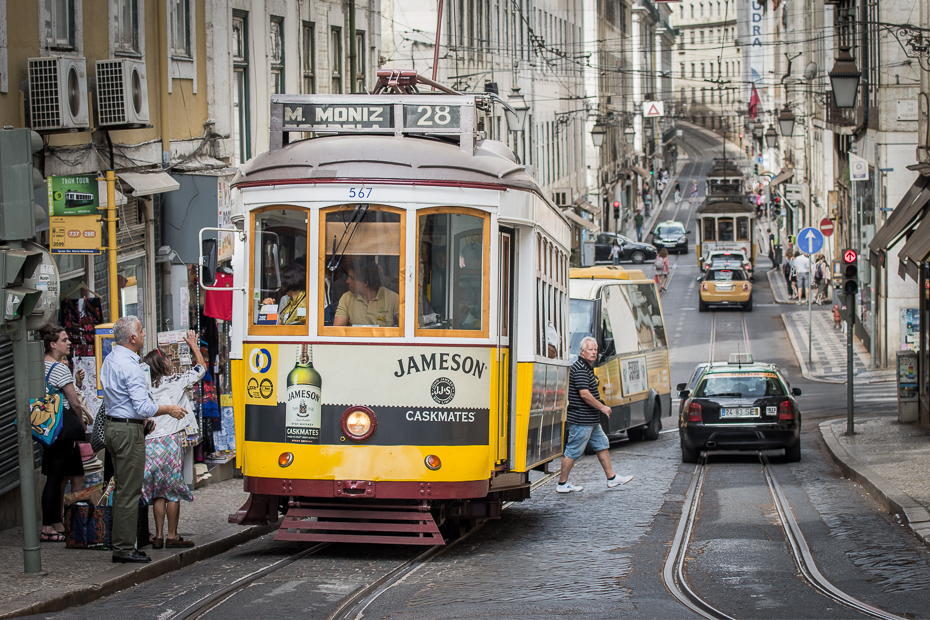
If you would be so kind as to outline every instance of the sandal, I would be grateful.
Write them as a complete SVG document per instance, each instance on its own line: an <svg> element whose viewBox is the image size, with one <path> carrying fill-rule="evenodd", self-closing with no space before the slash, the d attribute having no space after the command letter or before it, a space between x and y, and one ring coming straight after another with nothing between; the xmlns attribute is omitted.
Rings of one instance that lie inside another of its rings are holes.
<svg viewBox="0 0 930 620"><path fill-rule="evenodd" d="M160 538L154 538L151 542L153 549L162 549L164 546L164 539Z"/></svg>
<svg viewBox="0 0 930 620"><path fill-rule="evenodd" d="M167 538L165 540L165 548L187 548L196 546L194 542L189 540L185 540L184 538L179 535L177 539Z"/></svg>
<svg viewBox="0 0 930 620"><path fill-rule="evenodd" d="M65 542L65 537L62 533L56 532L52 533L40 532L40 542Z"/></svg>

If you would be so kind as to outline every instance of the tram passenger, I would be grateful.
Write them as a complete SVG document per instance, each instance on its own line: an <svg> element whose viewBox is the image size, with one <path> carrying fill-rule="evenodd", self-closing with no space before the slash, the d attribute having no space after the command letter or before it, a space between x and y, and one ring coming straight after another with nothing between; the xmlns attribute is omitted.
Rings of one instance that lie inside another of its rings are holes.
<svg viewBox="0 0 930 620"><path fill-rule="evenodd" d="M333 326L356 326L397 327L399 318L399 295L383 286L377 265L371 259L361 259L348 263L345 267L347 285L349 289L340 299L333 322Z"/></svg>
<svg viewBox="0 0 930 620"><path fill-rule="evenodd" d="M278 304L278 325L305 325L307 316L306 269L301 263L295 263L285 268L282 274L282 282L281 289L284 293Z"/></svg>

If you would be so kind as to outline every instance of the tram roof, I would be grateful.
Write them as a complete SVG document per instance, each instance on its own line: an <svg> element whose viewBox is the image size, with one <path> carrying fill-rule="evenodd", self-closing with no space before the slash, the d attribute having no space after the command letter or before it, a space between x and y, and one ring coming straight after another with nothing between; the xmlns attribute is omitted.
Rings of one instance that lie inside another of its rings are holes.
<svg viewBox="0 0 930 620"><path fill-rule="evenodd" d="M696 214L707 214L711 215L725 213L741 213L754 214L755 210L746 201L741 199L735 200L705 200L696 210Z"/></svg>
<svg viewBox="0 0 930 620"><path fill-rule="evenodd" d="M434 138L384 135L344 135L316 137L288 144L277 150L260 154L242 165L232 181L233 186L276 184L291 182L298 183L369 180L405 182L439 182L450 185L463 184L489 184L534 192L548 202L536 182L523 166L515 162L509 148L501 142L486 140L478 143L473 154L465 152L457 144Z"/></svg>

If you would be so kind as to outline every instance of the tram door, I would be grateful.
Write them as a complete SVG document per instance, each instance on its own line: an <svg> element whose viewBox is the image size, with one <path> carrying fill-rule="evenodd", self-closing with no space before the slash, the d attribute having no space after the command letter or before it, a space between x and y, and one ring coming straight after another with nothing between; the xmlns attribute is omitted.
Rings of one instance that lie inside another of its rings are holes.
<svg viewBox="0 0 930 620"><path fill-rule="evenodd" d="M502 229L499 233L498 246L499 250L497 283L499 288L497 309L498 339L495 355L497 360L497 408L499 412L497 430L497 452L496 461L499 464L508 460L509 433L511 414L511 367L513 356L514 331L513 326L513 281L512 230Z"/></svg>

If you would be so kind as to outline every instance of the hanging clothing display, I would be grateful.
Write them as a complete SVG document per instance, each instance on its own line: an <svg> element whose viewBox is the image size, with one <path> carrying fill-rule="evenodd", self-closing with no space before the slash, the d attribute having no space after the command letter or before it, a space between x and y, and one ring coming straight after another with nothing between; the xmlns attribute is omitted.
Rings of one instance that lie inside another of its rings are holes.
<svg viewBox="0 0 930 620"><path fill-rule="evenodd" d="M60 321L72 344L71 354L75 357L89 357L95 354L94 338L96 325L103 323L102 301L98 298L89 298L62 299L60 306Z"/></svg>

